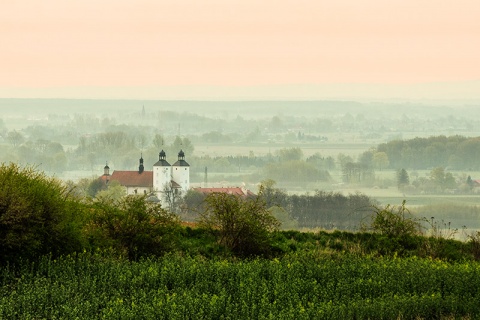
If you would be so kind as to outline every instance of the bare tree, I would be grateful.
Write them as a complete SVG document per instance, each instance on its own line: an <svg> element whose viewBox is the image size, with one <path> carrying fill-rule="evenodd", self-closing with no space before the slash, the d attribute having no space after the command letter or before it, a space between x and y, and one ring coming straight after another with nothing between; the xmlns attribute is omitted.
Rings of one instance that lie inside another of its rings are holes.
<svg viewBox="0 0 480 320"><path fill-rule="evenodd" d="M181 189L177 188L174 187L172 182L169 182L164 185L163 193L165 202L170 212L176 212L178 208L179 199L181 198L182 194L182 193Z"/></svg>
<svg viewBox="0 0 480 320"><path fill-rule="evenodd" d="M12 147L16 147L23 143L25 139L23 135L20 133L14 130L14 131L8 133L7 138L7 140L14 146Z"/></svg>

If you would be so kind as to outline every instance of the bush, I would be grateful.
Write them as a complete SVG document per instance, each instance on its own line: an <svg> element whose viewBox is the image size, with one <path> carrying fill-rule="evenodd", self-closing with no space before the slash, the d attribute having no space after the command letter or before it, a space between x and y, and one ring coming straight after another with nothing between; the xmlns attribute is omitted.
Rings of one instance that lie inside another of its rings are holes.
<svg viewBox="0 0 480 320"><path fill-rule="evenodd" d="M263 189L261 188L258 196L252 198L248 198L224 193L213 193L208 195L205 200L205 211L201 214L200 221L200 225L211 230L218 230L218 241L237 255L245 256L265 253L270 249L271 243L271 231L278 229L279 223L267 208L266 204L261 194Z"/></svg>
<svg viewBox="0 0 480 320"><path fill-rule="evenodd" d="M45 254L59 255L81 250L83 245L82 241L81 228L84 207L70 196L63 185L56 179L46 177L44 173L40 173L31 167L21 168L14 163L8 165L2 164L0 168L0 260L4 262L9 261L15 261L21 258L26 259L34 259Z"/></svg>
<svg viewBox="0 0 480 320"><path fill-rule="evenodd" d="M478 231L474 233L473 233L468 236L468 243L470 247L470 250L475 260L480 260L480 232Z"/></svg>
<svg viewBox="0 0 480 320"><path fill-rule="evenodd" d="M420 234L421 224L415 220L405 205L406 201L404 200L401 206L397 207L388 205L384 208L375 206L370 227L373 231L383 234L391 238L398 238L411 236Z"/></svg>
<svg viewBox="0 0 480 320"><path fill-rule="evenodd" d="M87 229L87 234L89 234L91 243L93 247L113 248L130 259L135 260L143 256L156 255L161 255L174 249L176 244L176 236L179 235L180 224L176 215L165 210L158 204L145 201L145 196L139 196L131 195L121 199L114 205L106 201L102 201L98 202L93 205L93 218Z"/></svg>

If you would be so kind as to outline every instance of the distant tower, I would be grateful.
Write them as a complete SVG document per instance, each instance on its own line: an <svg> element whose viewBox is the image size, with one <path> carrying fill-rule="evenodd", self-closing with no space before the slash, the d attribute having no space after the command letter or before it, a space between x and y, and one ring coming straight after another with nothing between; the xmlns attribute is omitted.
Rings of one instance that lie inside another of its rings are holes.
<svg viewBox="0 0 480 320"><path fill-rule="evenodd" d="M142 119L146 118L145 117L145 108L143 104L142 111Z"/></svg>
<svg viewBox="0 0 480 320"><path fill-rule="evenodd" d="M104 174L105 176L109 176L110 175L109 173L109 169L110 169L108 165L108 162L106 162L106 164L104 168Z"/></svg>
<svg viewBox="0 0 480 320"><path fill-rule="evenodd" d="M189 165L185 160L185 155L182 149L178 154L178 160L173 164L172 169L172 180L179 184L181 187L183 192L187 192L189 188L190 184L189 175Z"/></svg>
<svg viewBox="0 0 480 320"><path fill-rule="evenodd" d="M108 185L110 178L110 176L108 162L106 162L106 164L104 168L104 173L103 177L105 177L101 180L104 180L105 184Z"/></svg>
<svg viewBox="0 0 480 320"><path fill-rule="evenodd" d="M139 160L139 174L143 173L144 169L144 163L143 156L141 153L141 158Z"/></svg>
<svg viewBox="0 0 480 320"><path fill-rule="evenodd" d="M166 154L163 149L159 154L159 161L153 165L153 186L154 190L158 195L165 190L166 187L170 185L172 174L172 168L170 164L166 160Z"/></svg>

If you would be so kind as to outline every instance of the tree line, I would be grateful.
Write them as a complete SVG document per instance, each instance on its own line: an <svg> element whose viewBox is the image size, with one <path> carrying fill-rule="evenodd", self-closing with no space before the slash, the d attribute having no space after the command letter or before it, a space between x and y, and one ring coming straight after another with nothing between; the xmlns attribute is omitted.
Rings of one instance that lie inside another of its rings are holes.
<svg viewBox="0 0 480 320"><path fill-rule="evenodd" d="M420 170L430 169L436 167L450 168L459 170L461 169L476 170L480 169L480 163L478 160L480 157L480 137L468 137L456 135L447 137L442 135L425 138L418 137L408 140L396 140L380 144L376 149L377 152L383 152L387 155L389 163L388 167L394 169L404 168L407 169Z"/></svg>
<svg viewBox="0 0 480 320"><path fill-rule="evenodd" d="M262 187L262 191L261 195L265 200L267 208L281 221L283 225L294 226L294 228L307 228L312 229L319 228L326 229L355 230L372 214L376 201L365 195L360 193L345 195L338 192L329 192L317 190L313 194L289 195L285 190L276 187L276 182L272 180L265 180L261 182ZM205 195L190 189L179 205L179 211L184 219L189 220L194 220L198 218L198 213L203 211L203 206L206 195Z"/></svg>

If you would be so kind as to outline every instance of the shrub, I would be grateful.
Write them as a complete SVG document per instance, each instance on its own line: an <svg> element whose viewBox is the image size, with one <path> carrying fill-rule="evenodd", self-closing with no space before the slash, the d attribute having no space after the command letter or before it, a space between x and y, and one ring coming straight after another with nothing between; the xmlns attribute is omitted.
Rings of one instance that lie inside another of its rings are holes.
<svg viewBox="0 0 480 320"><path fill-rule="evenodd" d="M176 237L179 233L180 226L178 218L176 215L165 210L158 204L145 201L145 196L139 196L131 195L123 198L117 203L113 204L107 201L102 201L98 202L93 205L93 218L87 229L91 242L94 247L100 247L113 248L126 255L130 259L135 260L142 256L157 255L161 255L166 252L174 249L176 242Z"/></svg>
<svg viewBox="0 0 480 320"><path fill-rule="evenodd" d="M63 185L56 179L46 177L44 173L37 172L33 167L22 168L12 163L8 165L3 163L0 167L0 261L14 261L21 258L28 259L34 259L44 254L58 255L73 252L82 249L81 223L84 207L70 196Z"/></svg>
<svg viewBox="0 0 480 320"><path fill-rule="evenodd" d="M473 256L476 260L480 260L480 232L478 231L474 233L473 233L468 236L468 243L470 247L471 252Z"/></svg>
<svg viewBox="0 0 480 320"><path fill-rule="evenodd" d="M267 208L265 201L261 195L263 188L261 188L258 196L251 198L246 198L235 195L223 193L213 193L208 195L205 200L205 211L201 213L200 221L200 225L211 230L218 230L218 239L219 243L230 249L234 254L245 256L256 254L266 253L271 245L270 233L278 228L279 223Z"/></svg>
<svg viewBox="0 0 480 320"><path fill-rule="evenodd" d="M421 224L415 220L405 205L405 199L399 207L387 205L386 207L382 207L374 206L374 212L372 217L372 221L370 226L373 231L380 233L392 238L411 236L419 234L421 230Z"/></svg>

